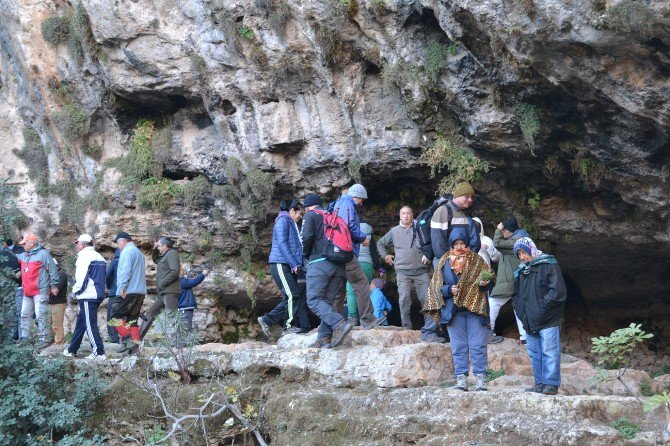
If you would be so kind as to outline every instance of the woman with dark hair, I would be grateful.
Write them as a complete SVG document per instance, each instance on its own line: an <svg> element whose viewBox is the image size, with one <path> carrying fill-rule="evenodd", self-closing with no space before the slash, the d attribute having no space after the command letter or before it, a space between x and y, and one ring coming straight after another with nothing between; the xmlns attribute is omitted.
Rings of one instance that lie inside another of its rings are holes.
<svg viewBox="0 0 670 446"><path fill-rule="evenodd" d="M280 211L276 218L273 232L272 245L269 260L271 274L282 294L282 301L271 311L258 319L264 334L270 336L269 327L283 322L283 334L296 333L307 333L310 329L307 308L304 296L305 286L305 276L303 270L302 244L298 224L301 220L304 211L301 203L296 199L284 200L280 203Z"/></svg>

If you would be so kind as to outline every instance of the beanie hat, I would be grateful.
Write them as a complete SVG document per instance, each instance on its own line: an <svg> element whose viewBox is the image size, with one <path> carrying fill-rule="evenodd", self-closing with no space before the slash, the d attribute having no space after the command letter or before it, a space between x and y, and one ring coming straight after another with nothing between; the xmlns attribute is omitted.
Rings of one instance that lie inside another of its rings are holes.
<svg viewBox="0 0 670 446"><path fill-rule="evenodd" d="M505 229L513 233L520 228L517 220L516 219L513 215L509 215L503 222L503 229Z"/></svg>
<svg viewBox="0 0 670 446"><path fill-rule="evenodd" d="M347 194L353 198L368 199L367 191L363 185L357 183L357 184L352 185L348 190Z"/></svg>
<svg viewBox="0 0 670 446"><path fill-rule="evenodd" d="M454 198L461 196L468 195L474 196L475 192L472 186L467 182L462 182L457 184L454 188L452 193Z"/></svg>
<svg viewBox="0 0 670 446"><path fill-rule="evenodd" d="M385 284L385 280L380 278L374 278L371 282L374 286L376 288L381 289L383 288Z"/></svg>
<svg viewBox="0 0 670 446"><path fill-rule="evenodd" d="M322 206L323 202L322 198L318 195L313 193L310 193L305 196L303 200L303 204L305 208L310 207L315 205Z"/></svg>

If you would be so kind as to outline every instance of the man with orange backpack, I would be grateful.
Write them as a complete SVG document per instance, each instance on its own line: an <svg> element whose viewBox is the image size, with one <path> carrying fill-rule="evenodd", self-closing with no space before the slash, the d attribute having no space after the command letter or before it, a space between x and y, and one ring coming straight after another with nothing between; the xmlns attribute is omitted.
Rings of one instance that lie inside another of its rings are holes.
<svg viewBox="0 0 670 446"><path fill-rule="evenodd" d="M346 262L353 257L351 246L341 246L326 236L326 229L330 230L331 238L334 227L343 228L344 222L334 214L328 214L323 210L321 197L315 194L309 194L304 198L303 205L306 212L303 221L302 231L303 255L307 259L306 290L308 307L321 319L316 341L311 347L320 348L328 348L340 345L347 333L353 328L346 318L333 309L333 304L346 277ZM346 230L338 234L343 238L349 237L348 244L352 245L350 236ZM324 221L328 219L328 227Z"/></svg>

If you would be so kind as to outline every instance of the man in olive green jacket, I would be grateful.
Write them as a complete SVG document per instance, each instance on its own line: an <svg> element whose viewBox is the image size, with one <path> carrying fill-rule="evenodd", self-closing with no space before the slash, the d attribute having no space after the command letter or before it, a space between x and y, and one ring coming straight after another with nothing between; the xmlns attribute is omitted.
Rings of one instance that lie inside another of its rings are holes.
<svg viewBox="0 0 670 446"><path fill-rule="evenodd" d="M155 244L152 253L152 259L157 266L156 279L156 292L157 298L149 308L145 314L145 318L140 327L140 336L142 340L151 326L154 320L165 307L169 311L177 311L178 307L178 302L181 289L179 281L180 271L180 261L178 253L173 247L173 241L167 237L162 237Z"/></svg>

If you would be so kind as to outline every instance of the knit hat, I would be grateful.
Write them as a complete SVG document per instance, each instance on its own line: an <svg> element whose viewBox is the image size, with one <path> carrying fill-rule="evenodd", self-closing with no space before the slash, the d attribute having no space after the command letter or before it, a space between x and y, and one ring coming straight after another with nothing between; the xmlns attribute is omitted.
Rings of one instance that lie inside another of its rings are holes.
<svg viewBox="0 0 670 446"><path fill-rule="evenodd" d="M503 229L505 229L513 233L520 228L517 220L516 219L513 215L509 215L503 222Z"/></svg>
<svg viewBox="0 0 670 446"><path fill-rule="evenodd" d="M452 193L454 198L461 196L468 195L474 196L475 192L472 186L467 182L462 182L457 184L454 188Z"/></svg>
<svg viewBox="0 0 670 446"><path fill-rule="evenodd" d="M513 251L518 258L518 251L522 250L530 255L535 258L543 254L543 252L537 249L536 245L530 237L524 237L517 240L514 245Z"/></svg>
<svg viewBox="0 0 670 446"><path fill-rule="evenodd" d="M356 184L352 185L348 190L347 194L351 197L353 198L368 199L368 195L366 190L364 186L360 184Z"/></svg>
<svg viewBox="0 0 670 446"><path fill-rule="evenodd" d="M322 198L318 195L313 193L310 193L305 196L303 200L303 204L305 208L310 207L315 205L322 206L323 202Z"/></svg>
<svg viewBox="0 0 670 446"><path fill-rule="evenodd" d="M385 283L384 279L378 278L374 278L371 282L374 286L376 288L381 289L384 287Z"/></svg>

